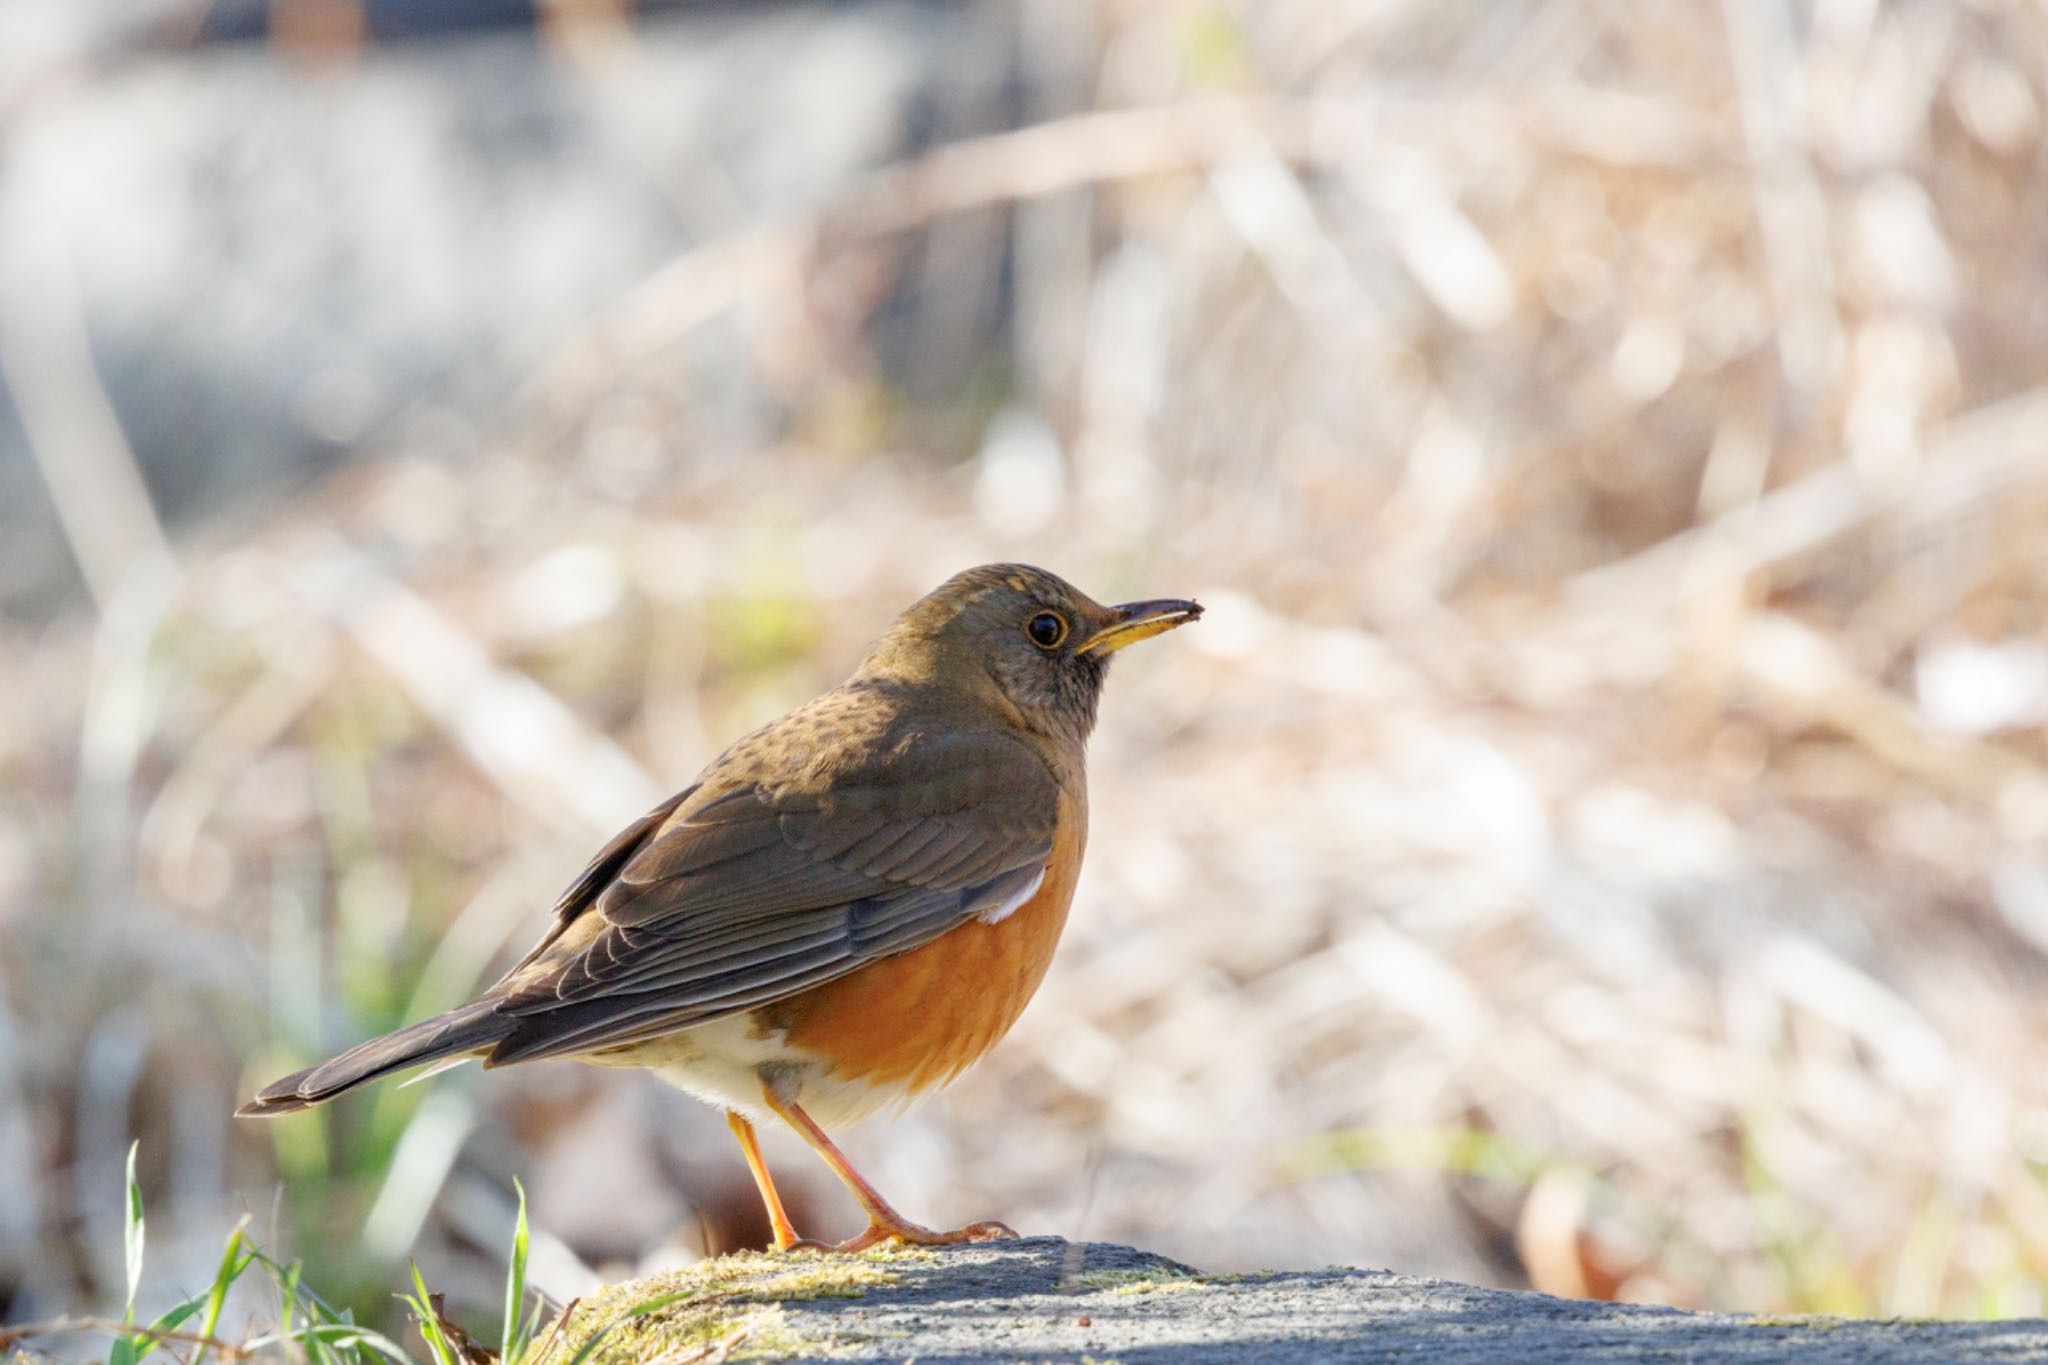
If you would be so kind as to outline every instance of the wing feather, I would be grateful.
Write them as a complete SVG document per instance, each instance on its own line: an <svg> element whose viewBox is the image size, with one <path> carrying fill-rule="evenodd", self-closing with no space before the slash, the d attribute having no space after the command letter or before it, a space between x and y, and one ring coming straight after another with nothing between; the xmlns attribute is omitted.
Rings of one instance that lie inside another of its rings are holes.
<svg viewBox="0 0 2048 1365"><path fill-rule="evenodd" d="M799 992L881 957L910 950L1010 900L1044 870L1058 813L1058 786L1036 753L996 731L958 730L879 735L867 763L840 764L841 779L825 791L776 779L774 771L708 769L700 783L650 814L608 846L562 898L555 931L502 986L499 1010L517 1022L491 1053L487 1065L616 1048Z"/></svg>

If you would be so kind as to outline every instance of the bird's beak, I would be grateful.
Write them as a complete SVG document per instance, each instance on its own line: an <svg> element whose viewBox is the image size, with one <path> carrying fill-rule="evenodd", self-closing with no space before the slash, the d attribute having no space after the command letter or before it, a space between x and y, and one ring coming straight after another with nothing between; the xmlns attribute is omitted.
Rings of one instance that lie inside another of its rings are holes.
<svg viewBox="0 0 2048 1365"><path fill-rule="evenodd" d="M1077 655L1106 655L1134 642L1160 634L1197 619L1202 615L1203 608L1196 602L1188 600L1152 600L1125 604L1112 608L1114 619L1083 642L1076 651Z"/></svg>

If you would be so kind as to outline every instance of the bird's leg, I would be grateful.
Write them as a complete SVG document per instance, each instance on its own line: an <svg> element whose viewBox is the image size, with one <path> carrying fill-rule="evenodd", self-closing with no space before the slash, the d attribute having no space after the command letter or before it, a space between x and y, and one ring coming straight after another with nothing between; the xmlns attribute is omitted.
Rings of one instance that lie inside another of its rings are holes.
<svg viewBox="0 0 2048 1365"><path fill-rule="evenodd" d="M1017 1237L1015 1232L999 1222L979 1222L949 1232L931 1229L905 1219L859 1174L819 1125L795 1102L778 1097L771 1086L764 1086L765 1103L803 1137L853 1194L869 1218L869 1228L855 1237L830 1248L808 1240L799 1245L854 1253L888 1241L920 1245L941 1245Z"/></svg>
<svg viewBox="0 0 2048 1365"><path fill-rule="evenodd" d="M727 1110L728 1124L739 1143L763 1201L773 1230L777 1250L788 1250L800 1240L789 1219L767 1166L760 1152L755 1131L750 1121L736 1111Z"/></svg>

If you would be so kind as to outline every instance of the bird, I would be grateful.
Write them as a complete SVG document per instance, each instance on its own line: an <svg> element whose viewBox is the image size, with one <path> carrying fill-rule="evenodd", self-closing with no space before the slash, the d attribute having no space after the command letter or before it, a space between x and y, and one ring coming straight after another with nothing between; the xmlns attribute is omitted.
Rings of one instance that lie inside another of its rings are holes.
<svg viewBox="0 0 2048 1365"><path fill-rule="evenodd" d="M1010 1029L1045 976L1075 891L1088 831L1085 752L1112 657L1123 648L1200 618L1202 606L1181 598L1102 605L1051 572L1024 564L989 564L959 572L900 614L845 682L737 740L685 787L614 836L561 895L539 943L479 998L264 1086L237 1114L264 1118L303 1110L400 1071L480 1059L486 1069L552 1057L644 1069L724 1111L762 1198L777 1249L858 1251L884 1242L935 1245L1017 1236L998 1221L941 1231L907 1220L848 1161L829 1131L936 1091L989 1051ZM865 1231L832 1247L797 1235L760 1151L755 1124L775 1119L790 1125L847 1188L869 1220Z"/></svg>

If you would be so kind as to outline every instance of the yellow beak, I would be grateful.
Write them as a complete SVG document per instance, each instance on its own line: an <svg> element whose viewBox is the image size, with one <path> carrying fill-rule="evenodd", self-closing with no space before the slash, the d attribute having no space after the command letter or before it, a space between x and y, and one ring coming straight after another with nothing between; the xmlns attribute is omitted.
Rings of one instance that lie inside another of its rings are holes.
<svg viewBox="0 0 2048 1365"><path fill-rule="evenodd" d="M1133 643L1168 631L1199 618L1204 608L1192 600L1165 599L1128 603L1113 608L1117 619L1093 634L1078 647L1076 655L1107 654Z"/></svg>

